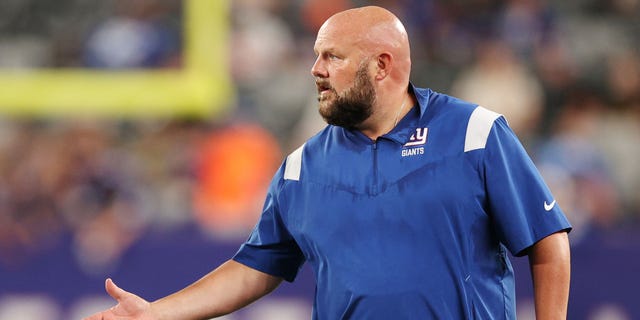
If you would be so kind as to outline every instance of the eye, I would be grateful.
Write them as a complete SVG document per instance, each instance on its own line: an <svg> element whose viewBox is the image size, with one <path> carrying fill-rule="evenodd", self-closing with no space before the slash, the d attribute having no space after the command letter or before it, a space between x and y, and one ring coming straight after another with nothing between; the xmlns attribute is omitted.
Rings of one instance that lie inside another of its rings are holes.
<svg viewBox="0 0 640 320"><path fill-rule="evenodd" d="M341 58L334 54L328 54L328 58L332 60L337 60Z"/></svg>

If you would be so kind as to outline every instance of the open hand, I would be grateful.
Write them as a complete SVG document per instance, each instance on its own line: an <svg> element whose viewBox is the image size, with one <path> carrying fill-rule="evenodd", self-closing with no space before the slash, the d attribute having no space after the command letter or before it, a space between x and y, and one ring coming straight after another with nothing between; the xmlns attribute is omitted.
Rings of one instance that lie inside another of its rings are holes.
<svg viewBox="0 0 640 320"><path fill-rule="evenodd" d="M108 294L117 301L117 304L112 308L99 312L84 319L85 320L157 320L151 313L151 306L149 302L136 295L119 288L111 279L107 279L105 283L105 288Z"/></svg>

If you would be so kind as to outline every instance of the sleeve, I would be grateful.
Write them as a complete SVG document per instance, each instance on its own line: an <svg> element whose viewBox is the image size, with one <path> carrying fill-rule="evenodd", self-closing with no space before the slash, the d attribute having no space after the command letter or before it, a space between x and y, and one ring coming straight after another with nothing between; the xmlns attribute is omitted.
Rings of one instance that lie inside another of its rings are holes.
<svg viewBox="0 0 640 320"><path fill-rule="evenodd" d="M524 255L527 248L549 235L559 231L571 231L571 226L533 162L516 136L502 116L495 120L488 138L483 161L484 175L488 201L489 213L501 240L514 255L519 256Z"/></svg>
<svg viewBox="0 0 640 320"><path fill-rule="evenodd" d="M305 261L304 256L294 239L288 231L281 218L278 203L278 195L279 187L283 182L283 167L281 167L274 177L268 190L262 213L260 218L247 240L239 249L232 259L247 266L265 273L282 278L290 282L294 280L300 268Z"/></svg>

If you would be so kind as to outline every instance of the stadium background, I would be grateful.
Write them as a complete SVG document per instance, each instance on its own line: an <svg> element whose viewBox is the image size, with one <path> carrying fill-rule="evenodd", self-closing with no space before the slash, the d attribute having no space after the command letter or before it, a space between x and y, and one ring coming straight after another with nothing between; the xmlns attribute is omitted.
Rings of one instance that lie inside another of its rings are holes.
<svg viewBox="0 0 640 320"><path fill-rule="evenodd" d="M573 266L569 319L640 319L637 290L640 286L640 85L640 1L436 0L366 1L328 0L192 0L80 1L1 0L0 5L0 320L76 319L112 304L103 291L103 278L112 277L123 287L153 300L189 284L232 255L248 233L259 212L266 184L282 158L323 125L315 110L315 91L309 69L314 59L312 48L315 34L322 21L332 13L354 5L375 4L389 8L405 21L412 41L414 83L475 101L504 114L535 160L576 229L571 233ZM227 319L308 319L313 292L312 273L305 267L296 282L283 284L275 293ZM518 319L534 319L526 259L513 259L517 274Z"/></svg>

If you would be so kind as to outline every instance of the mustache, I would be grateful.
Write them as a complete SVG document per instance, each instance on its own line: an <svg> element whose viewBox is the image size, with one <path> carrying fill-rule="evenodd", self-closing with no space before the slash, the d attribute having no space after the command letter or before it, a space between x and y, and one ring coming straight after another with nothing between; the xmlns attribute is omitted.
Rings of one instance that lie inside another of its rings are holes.
<svg viewBox="0 0 640 320"><path fill-rule="evenodd" d="M333 89L329 82L325 80L317 79L315 81L316 87L320 89L327 90Z"/></svg>

